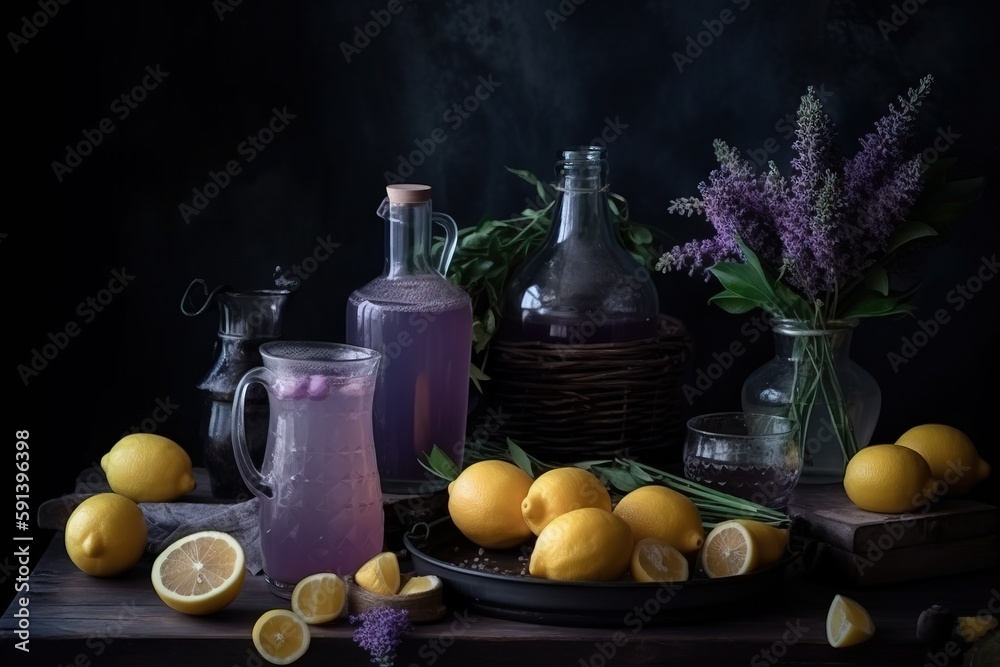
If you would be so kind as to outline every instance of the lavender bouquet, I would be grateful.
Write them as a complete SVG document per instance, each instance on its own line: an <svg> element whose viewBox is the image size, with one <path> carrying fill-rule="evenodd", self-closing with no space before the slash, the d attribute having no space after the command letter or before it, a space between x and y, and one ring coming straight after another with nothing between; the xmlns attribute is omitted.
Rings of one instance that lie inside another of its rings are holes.
<svg viewBox="0 0 1000 667"><path fill-rule="evenodd" d="M372 663L380 667L392 667L395 661L396 651L404 635L412 629L408 610L389 607L377 607L349 617L349 623L358 625L353 634L353 641L368 652Z"/></svg>
<svg viewBox="0 0 1000 667"><path fill-rule="evenodd" d="M760 307L770 317L807 323L812 329L825 330L829 324L909 313L914 289L899 290L892 282L894 270L906 267L915 252L940 233L982 192L982 178L948 181L946 173L955 160L939 159L929 164L908 146L915 133L915 120L934 80L928 74L882 118L860 142L860 150L850 159L840 155L834 124L812 86L800 99L790 172L785 176L772 161L761 174L721 139L713 143L719 165L699 187L700 197L683 197L670 201L669 212L683 215L704 214L715 230L715 236L677 246L661 256L655 268L661 271L687 270L718 279L724 289L709 300L730 313L745 313ZM814 405L826 405L846 462L858 450L833 365L832 351L825 336L808 340L797 364L788 413L806 428Z"/></svg>

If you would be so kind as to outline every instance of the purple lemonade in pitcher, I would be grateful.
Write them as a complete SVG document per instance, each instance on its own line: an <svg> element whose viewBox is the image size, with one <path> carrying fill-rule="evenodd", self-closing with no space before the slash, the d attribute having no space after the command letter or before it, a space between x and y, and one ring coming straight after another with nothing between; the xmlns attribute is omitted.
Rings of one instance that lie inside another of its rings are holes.
<svg viewBox="0 0 1000 667"><path fill-rule="evenodd" d="M430 187L421 185L390 185L379 213L386 221L386 264L383 274L355 291L347 301L347 343L378 351L382 355L373 405L373 430L381 487L385 493L426 493L443 487L443 482L431 476L419 463L437 445L461 467L466 431L472 337L472 309L469 294L443 277L457 242L457 226L449 216L431 213ZM435 222L444 227L446 234L443 252L436 266L431 259L431 225Z"/></svg>

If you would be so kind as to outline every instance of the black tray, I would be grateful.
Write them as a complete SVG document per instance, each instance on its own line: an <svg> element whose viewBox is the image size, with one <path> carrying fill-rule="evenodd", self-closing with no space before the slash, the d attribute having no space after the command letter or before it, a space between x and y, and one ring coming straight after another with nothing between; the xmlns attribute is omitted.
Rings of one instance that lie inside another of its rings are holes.
<svg viewBox="0 0 1000 667"><path fill-rule="evenodd" d="M560 582L527 575L530 545L522 549L500 550L481 549L462 535L447 516L429 524L416 524L403 539L417 574L438 576L446 584L446 593L452 604L458 603L486 616L548 625L639 628L650 625L695 623L753 613L780 600L786 568L799 556L791 552L779 563L750 574L712 580L698 571L686 582L673 584L637 583L629 577L613 582Z"/></svg>

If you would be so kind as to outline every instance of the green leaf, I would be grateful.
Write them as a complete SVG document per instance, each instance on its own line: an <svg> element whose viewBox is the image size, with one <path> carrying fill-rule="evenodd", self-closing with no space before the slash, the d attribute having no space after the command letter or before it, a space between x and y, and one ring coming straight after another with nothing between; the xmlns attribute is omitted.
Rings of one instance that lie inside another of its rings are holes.
<svg viewBox="0 0 1000 667"><path fill-rule="evenodd" d="M914 308L903 303L907 299L899 296L886 296L871 290L865 290L858 298L854 299L838 317L845 319L857 319L873 317L881 317L912 312Z"/></svg>
<svg viewBox="0 0 1000 667"><path fill-rule="evenodd" d="M632 475L625 471L615 468L600 466L593 466L590 471L599 477L603 477L605 481L621 491L627 493L641 486Z"/></svg>
<svg viewBox="0 0 1000 667"><path fill-rule="evenodd" d="M633 461L629 461L629 472L635 479L650 483L654 482L654 478L641 468Z"/></svg>
<svg viewBox="0 0 1000 667"><path fill-rule="evenodd" d="M736 295L755 302L762 307L766 307L774 302L774 291L765 281L762 274L748 264L739 264L731 262L720 262L709 268L709 272L718 279L725 289Z"/></svg>
<svg viewBox="0 0 1000 667"><path fill-rule="evenodd" d="M508 451L511 459L516 465L527 473L530 477L534 478L534 473L531 461L526 452L516 444L509 438L507 438Z"/></svg>
<svg viewBox="0 0 1000 667"><path fill-rule="evenodd" d="M979 200L983 195L985 188L985 177L975 177L977 178L964 179L949 181L943 184L935 194L939 194L944 200L956 202L969 203Z"/></svg>
<svg viewBox="0 0 1000 667"><path fill-rule="evenodd" d="M915 239L938 235L938 232L930 226L920 222L911 221L903 224L893 232L889 239L886 253L891 253L901 246Z"/></svg>
<svg viewBox="0 0 1000 667"><path fill-rule="evenodd" d="M429 455L425 455L427 459L427 463L420 461L421 465L434 474L449 481L453 481L460 473L459 468L449 456L438 446L434 445Z"/></svg>
<svg viewBox="0 0 1000 667"><path fill-rule="evenodd" d="M727 290L711 297L708 302L716 305L721 308L726 312L733 314L743 314L762 307L761 303L755 300L746 298Z"/></svg>
<svg viewBox="0 0 1000 667"><path fill-rule="evenodd" d="M637 245L641 246L650 244L653 239L652 233L645 227L634 223L629 225L628 232L628 238Z"/></svg>
<svg viewBox="0 0 1000 667"><path fill-rule="evenodd" d="M519 177L533 185L537 184L539 180L534 174L529 171L520 169L516 169L509 167L504 167L507 171Z"/></svg>
<svg viewBox="0 0 1000 667"><path fill-rule="evenodd" d="M889 285L888 273L884 267L876 265L870 269L865 281L866 287L883 295L884 296L888 295Z"/></svg>

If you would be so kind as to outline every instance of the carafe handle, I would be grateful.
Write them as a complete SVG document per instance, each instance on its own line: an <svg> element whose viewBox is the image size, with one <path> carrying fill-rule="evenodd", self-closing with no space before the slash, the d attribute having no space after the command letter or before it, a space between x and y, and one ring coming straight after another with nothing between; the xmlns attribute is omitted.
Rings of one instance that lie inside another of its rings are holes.
<svg viewBox="0 0 1000 667"><path fill-rule="evenodd" d="M244 409L246 392L252 382L260 382L269 393L277 378L272 371L263 367L256 367L246 372L239 381L235 390L232 411L232 442L236 464L241 476L246 484L255 495L264 498L273 498L273 492L265 477L256 467L251 458L247 443L244 416Z"/></svg>
<svg viewBox="0 0 1000 667"><path fill-rule="evenodd" d="M438 262L437 270L442 276L446 276L455 251L457 246L458 236L458 229L457 224L453 218L446 214L442 213L432 213L432 222L437 224L444 228L445 232L441 255Z"/></svg>

